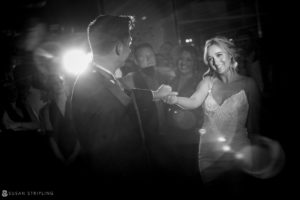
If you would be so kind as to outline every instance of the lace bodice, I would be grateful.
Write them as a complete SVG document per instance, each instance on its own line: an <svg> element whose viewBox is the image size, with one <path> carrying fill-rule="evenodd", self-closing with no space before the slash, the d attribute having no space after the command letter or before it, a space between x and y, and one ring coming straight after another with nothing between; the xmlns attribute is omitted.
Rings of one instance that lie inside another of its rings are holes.
<svg viewBox="0 0 300 200"><path fill-rule="evenodd" d="M247 117L248 109L249 108L247 99L244 89L239 92L234 94L228 98L220 105L217 103L210 92L209 93L204 103L203 107L205 115L205 122L204 126L209 126L217 131L213 133L221 136L232 137L234 133L239 132L245 129L245 125Z"/></svg>

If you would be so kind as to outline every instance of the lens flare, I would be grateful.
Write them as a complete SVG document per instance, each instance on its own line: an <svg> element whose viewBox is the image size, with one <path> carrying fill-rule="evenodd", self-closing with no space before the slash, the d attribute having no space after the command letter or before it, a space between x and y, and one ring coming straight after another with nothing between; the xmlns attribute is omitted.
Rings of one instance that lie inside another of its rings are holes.
<svg viewBox="0 0 300 200"><path fill-rule="evenodd" d="M222 136L221 136L216 139L220 142L225 142L226 140L226 138Z"/></svg>
<svg viewBox="0 0 300 200"><path fill-rule="evenodd" d="M280 144L278 142L268 138L260 136L257 140L256 144L254 145L244 147L241 151L236 154L236 159L238 155L244 155L238 159L242 159L244 165L242 167L245 172L256 177L263 179L270 178L276 175L280 172L284 165L285 161L285 155L282 149Z"/></svg>
<svg viewBox="0 0 300 200"><path fill-rule="evenodd" d="M236 153L235 156L236 159L243 159L244 158L244 154L240 153Z"/></svg>
<svg viewBox="0 0 300 200"><path fill-rule="evenodd" d="M75 50L70 50L65 53L63 57L63 65L64 67L69 73L76 74L80 73L85 70L89 63L92 59L92 54L88 53L86 53L82 50L78 49L73 49Z"/></svg>
<svg viewBox="0 0 300 200"><path fill-rule="evenodd" d="M199 128L199 132L202 136L203 135L206 133L206 129L202 128L200 130Z"/></svg>
<svg viewBox="0 0 300 200"><path fill-rule="evenodd" d="M231 150L231 147L227 145L224 145L222 148L223 151L227 152Z"/></svg>

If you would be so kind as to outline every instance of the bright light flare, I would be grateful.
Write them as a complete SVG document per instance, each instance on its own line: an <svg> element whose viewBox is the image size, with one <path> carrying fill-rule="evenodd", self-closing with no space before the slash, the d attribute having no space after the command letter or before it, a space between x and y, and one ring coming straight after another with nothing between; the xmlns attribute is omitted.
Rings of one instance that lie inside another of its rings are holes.
<svg viewBox="0 0 300 200"><path fill-rule="evenodd" d="M231 147L227 145L224 145L222 148L223 151L228 152L231 150Z"/></svg>
<svg viewBox="0 0 300 200"><path fill-rule="evenodd" d="M238 158L244 161L244 165L243 170L247 173L256 177L263 179L269 178L274 176L278 174L282 169L284 165L285 161L285 155L283 150L280 144L277 141L261 136L256 140L258 140L257 144L249 146L244 147L236 156ZM238 154L243 156L241 157L237 156Z"/></svg>
<svg viewBox="0 0 300 200"><path fill-rule="evenodd" d="M226 138L222 136L221 136L216 139L220 142L225 142L226 140Z"/></svg>
<svg viewBox="0 0 300 200"><path fill-rule="evenodd" d="M236 153L235 156L236 159L243 159L244 158L244 154L240 153Z"/></svg>
<svg viewBox="0 0 300 200"><path fill-rule="evenodd" d="M70 73L75 74L81 73L82 72L86 69L88 65L91 61L92 59L92 55L91 53L87 53L82 50L78 49L74 49L66 52L63 56L63 61L62 59L64 69Z"/></svg>
<svg viewBox="0 0 300 200"><path fill-rule="evenodd" d="M202 136L203 135L206 133L206 129L202 128L200 130L199 128L199 132Z"/></svg>
<svg viewBox="0 0 300 200"><path fill-rule="evenodd" d="M185 42L188 43L192 43L193 41L193 39L192 38L189 38L185 39Z"/></svg>

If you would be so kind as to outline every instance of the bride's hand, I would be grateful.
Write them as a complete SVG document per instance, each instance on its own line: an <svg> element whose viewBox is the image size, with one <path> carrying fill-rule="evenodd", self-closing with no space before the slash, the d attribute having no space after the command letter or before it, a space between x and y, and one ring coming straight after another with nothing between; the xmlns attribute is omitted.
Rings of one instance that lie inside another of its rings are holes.
<svg viewBox="0 0 300 200"><path fill-rule="evenodd" d="M163 100L164 102L172 105L177 103L178 99L179 98L175 95L169 95L163 98Z"/></svg>

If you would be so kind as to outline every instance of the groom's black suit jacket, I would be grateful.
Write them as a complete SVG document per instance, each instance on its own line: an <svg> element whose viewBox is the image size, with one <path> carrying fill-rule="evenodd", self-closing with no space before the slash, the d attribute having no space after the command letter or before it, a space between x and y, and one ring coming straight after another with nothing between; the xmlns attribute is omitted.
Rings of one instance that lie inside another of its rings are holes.
<svg viewBox="0 0 300 200"><path fill-rule="evenodd" d="M72 115L72 119L80 145L81 144L86 170L90 170L90 175L95 176L102 176L129 177L136 176L147 171L147 156L140 127L138 122L136 110L134 108L132 98L124 92L108 73L92 65L88 70L81 74L77 79L74 85L71 102ZM140 106L145 106L153 104L152 99L152 94L150 90L132 90L137 101L142 102Z"/></svg>

